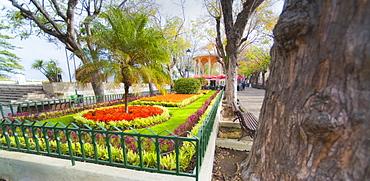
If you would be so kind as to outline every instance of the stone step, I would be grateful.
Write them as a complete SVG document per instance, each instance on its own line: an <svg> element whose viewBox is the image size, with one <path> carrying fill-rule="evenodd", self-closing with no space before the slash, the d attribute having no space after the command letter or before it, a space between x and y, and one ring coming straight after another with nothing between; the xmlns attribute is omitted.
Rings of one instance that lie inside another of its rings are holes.
<svg viewBox="0 0 370 181"><path fill-rule="evenodd" d="M42 90L36 90L20 91L12 90L10 91L0 91L0 95L9 95L7 94L11 95L18 94L23 95L27 95L29 93L44 93L44 91Z"/></svg>
<svg viewBox="0 0 370 181"><path fill-rule="evenodd" d="M0 102L3 103L12 103L39 101L51 99L52 99L56 98L44 91L41 85L10 85L0 84Z"/></svg>

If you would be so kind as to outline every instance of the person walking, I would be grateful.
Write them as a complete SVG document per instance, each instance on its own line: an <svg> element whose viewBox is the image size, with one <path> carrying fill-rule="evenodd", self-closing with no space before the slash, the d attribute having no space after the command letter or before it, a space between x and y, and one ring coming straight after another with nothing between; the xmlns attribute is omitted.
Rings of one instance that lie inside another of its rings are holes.
<svg viewBox="0 0 370 181"><path fill-rule="evenodd" d="M246 82L242 82L242 90L245 90L246 84Z"/></svg>

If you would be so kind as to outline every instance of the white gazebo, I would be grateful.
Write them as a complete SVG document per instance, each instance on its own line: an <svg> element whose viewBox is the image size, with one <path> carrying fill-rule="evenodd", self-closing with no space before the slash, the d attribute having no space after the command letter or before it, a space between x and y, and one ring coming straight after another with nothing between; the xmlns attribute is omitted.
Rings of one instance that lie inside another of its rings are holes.
<svg viewBox="0 0 370 181"><path fill-rule="evenodd" d="M200 76L200 75L205 76L218 75L222 74L222 67L221 63L216 59L220 58L216 55L198 55L200 56L193 57L195 70L194 69L194 74Z"/></svg>

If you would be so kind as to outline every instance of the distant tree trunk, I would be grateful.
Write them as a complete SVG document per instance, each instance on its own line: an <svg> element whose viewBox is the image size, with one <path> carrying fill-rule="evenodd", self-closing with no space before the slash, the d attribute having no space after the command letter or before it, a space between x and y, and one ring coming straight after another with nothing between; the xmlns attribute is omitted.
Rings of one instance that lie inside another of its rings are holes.
<svg viewBox="0 0 370 181"><path fill-rule="evenodd" d="M149 93L150 95L154 93L153 86L151 83L148 83L149 89Z"/></svg>
<svg viewBox="0 0 370 181"><path fill-rule="evenodd" d="M128 84L124 83L125 95L124 94L125 98L124 102L125 106L125 113L128 113L128 100L129 90L130 86Z"/></svg>
<svg viewBox="0 0 370 181"><path fill-rule="evenodd" d="M265 78L266 70L264 70L261 72L262 78L262 88L265 88Z"/></svg>
<svg viewBox="0 0 370 181"><path fill-rule="evenodd" d="M249 82L248 80L250 86L252 84L252 80L253 76L252 74L249 78Z"/></svg>
<svg viewBox="0 0 370 181"><path fill-rule="evenodd" d="M242 165L242 175L244 180L370 180L370 70L370 1L319 0L315 1L286 0L283 12L274 30L275 40L272 50L271 72L264 102L261 111L260 120L256 137L250 155Z"/></svg>
<svg viewBox="0 0 370 181"><path fill-rule="evenodd" d="M256 72L255 75L255 87L258 88L259 84L258 86L259 80L259 76L260 72Z"/></svg>

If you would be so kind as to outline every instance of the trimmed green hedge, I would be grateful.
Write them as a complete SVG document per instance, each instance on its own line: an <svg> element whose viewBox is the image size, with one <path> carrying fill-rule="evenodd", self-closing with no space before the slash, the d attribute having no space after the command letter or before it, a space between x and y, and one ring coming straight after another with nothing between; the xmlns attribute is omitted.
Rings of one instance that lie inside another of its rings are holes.
<svg viewBox="0 0 370 181"><path fill-rule="evenodd" d="M176 80L174 84L174 91L175 89L176 93L183 94L192 94L199 93L199 92L201 88L201 84L199 80L198 79L186 78L181 78L177 80Z"/></svg>

